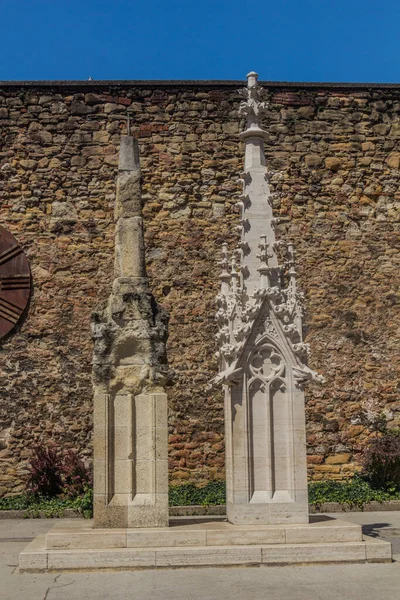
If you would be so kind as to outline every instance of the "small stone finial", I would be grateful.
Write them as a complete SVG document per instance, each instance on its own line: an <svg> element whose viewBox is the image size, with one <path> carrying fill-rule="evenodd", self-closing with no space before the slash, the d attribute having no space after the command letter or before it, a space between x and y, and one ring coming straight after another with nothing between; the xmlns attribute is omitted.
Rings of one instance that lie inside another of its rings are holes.
<svg viewBox="0 0 400 600"><path fill-rule="evenodd" d="M268 264L268 259L269 257L268 252L268 248L267 235L264 234L260 236L260 242L258 246L260 249L260 253L255 257L259 258L262 263Z"/></svg>
<svg viewBox="0 0 400 600"><path fill-rule="evenodd" d="M228 253L228 246L225 242L222 246L222 254L221 261L218 263L222 266L222 270L219 277L221 282L221 294L227 296L230 290L230 283L231 279L230 268Z"/></svg>
<svg viewBox="0 0 400 600"><path fill-rule="evenodd" d="M221 256L221 260L219 264L222 266L222 271L227 271L229 268L228 246L228 244L227 243L223 243L222 245Z"/></svg>
<svg viewBox="0 0 400 600"><path fill-rule="evenodd" d="M294 244L293 243L289 243L287 247L287 265L289 269L289 274L290 276L294 276L296 275L295 252Z"/></svg>
<svg viewBox="0 0 400 600"><path fill-rule="evenodd" d="M252 88L257 86L258 84L258 73L251 71L251 72L247 74L248 86L248 88Z"/></svg>
<svg viewBox="0 0 400 600"><path fill-rule="evenodd" d="M241 134L241 137L250 130L257 130L261 135L265 135L260 126L261 124L261 118L268 107L267 103L261 101L263 90L263 88L258 85L258 74L253 71L247 74L247 87L239 91L240 95L244 98L239 107L239 116L245 116L247 121L247 130Z"/></svg>

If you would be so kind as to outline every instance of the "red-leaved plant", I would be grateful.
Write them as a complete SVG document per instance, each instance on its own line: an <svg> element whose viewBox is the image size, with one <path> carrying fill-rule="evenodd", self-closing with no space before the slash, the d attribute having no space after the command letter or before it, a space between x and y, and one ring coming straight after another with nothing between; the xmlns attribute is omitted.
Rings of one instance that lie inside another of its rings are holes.
<svg viewBox="0 0 400 600"><path fill-rule="evenodd" d="M63 471L63 491L66 496L73 498L81 495L85 492L85 488L92 486L92 477L91 473L88 469L75 450L70 449L64 454Z"/></svg>
<svg viewBox="0 0 400 600"><path fill-rule="evenodd" d="M362 464L364 468L364 474L370 482L373 487L383 489L393 488L400 490L400 430L396 429L391 431L389 430L379 437L377 437L370 442L362 457Z"/></svg>
<svg viewBox="0 0 400 600"><path fill-rule="evenodd" d="M39 446L34 447L29 466L29 472L27 486L28 492L33 495L46 497L65 496L72 498L82 495L87 487L92 486L92 478L91 473L80 458L76 451L71 449L61 453L53 443L46 446Z"/></svg>
<svg viewBox="0 0 400 600"><path fill-rule="evenodd" d="M62 472L62 458L55 446L40 446L38 445L34 447L29 467L29 473L27 485L28 492L36 496L54 497L62 493L63 489Z"/></svg>

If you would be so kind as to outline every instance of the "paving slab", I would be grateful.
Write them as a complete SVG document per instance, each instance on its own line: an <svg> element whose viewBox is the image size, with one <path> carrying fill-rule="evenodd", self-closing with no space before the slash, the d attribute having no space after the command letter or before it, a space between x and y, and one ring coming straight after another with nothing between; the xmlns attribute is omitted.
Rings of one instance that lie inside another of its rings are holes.
<svg viewBox="0 0 400 600"><path fill-rule="evenodd" d="M394 560L400 561L400 511L387 511L365 512L356 512L332 513L327 515L330 516L345 519L349 522L362 526L363 534L371 538L380 539L388 541L392 544L392 555Z"/></svg>

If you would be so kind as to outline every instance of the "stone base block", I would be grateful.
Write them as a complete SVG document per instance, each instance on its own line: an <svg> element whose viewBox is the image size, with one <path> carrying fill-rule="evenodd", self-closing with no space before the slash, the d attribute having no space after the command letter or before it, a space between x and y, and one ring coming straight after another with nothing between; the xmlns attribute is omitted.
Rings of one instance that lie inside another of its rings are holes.
<svg viewBox="0 0 400 600"><path fill-rule="evenodd" d="M270 525L305 524L309 523L309 514L307 495L304 502L292 502L250 503L241 504L228 502L226 507L228 520L235 525L266 524Z"/></svg>
<svg viewBox="0 0 400 600"><path fill-rule="evenodd" d="M20 571L34 571L119 568L123 569L189 566L202 566L256 564L276 565L338 562L391 562L391 547L390 543L362 536L361 527L338 520L319 516L313 517L308 525L255 526L234 525L222 519L207 521L196 519L171 520L169 528L141 528L110 530L93 529L91 522L60 522L45 536L38 536L20 555Z"/></svg>
<svg viewBox="0 0 400 600"><path fill-rule="evenodd" d="M168 515L168 495L166 494L157 494L157 500L148 504L138 505L133 504L121 505L115 505L105 504L103 497L94 495L94 512L95 518L93 526L101 530L108 528L112 531L116 528L123 528L140 526L144 528L164 527L168 527L169 518Z"/></svg>

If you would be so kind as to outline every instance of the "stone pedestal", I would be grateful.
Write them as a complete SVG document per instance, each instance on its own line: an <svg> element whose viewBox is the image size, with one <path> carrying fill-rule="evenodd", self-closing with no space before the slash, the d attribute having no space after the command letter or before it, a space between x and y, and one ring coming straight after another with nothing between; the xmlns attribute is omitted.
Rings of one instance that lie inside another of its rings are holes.
<svg viewBox="0 0 400 600"><path fill-rule="evenodd" d="M233 525L222 519L209 521L197 519L171 520L169 528L93 529L90 523L71 521L58 523L47 535L39 536L20 554L20 571L50 571L96 569L174 568L178 567L247 565L266 566L304 564L386 562L391 562L391 545L387 542L362 536L361 527L328 517L312 517L310 525L245 526Z"/></svg>
<svg viewBox="0 0 400 600"><path fill-rule="evenodd" d="M243 385L238 385L230 389L226 396L226 462L229 467L227 471L227 515L230 522L237 524L305 524L309 521L306 463L304 405L304 396L291 389L289 395L273 385L263 389L259 386L249 390L248 381Z"/></svg>
<svg viewBox="0 0 400 600"><path fill-rule="evenodd" d="M117 395L97 394L94 400L94 510L96 527L146 527L165 526L168 522L168 471L167 448L167 394L158 393L133 396L129 394Z"/></svg>

